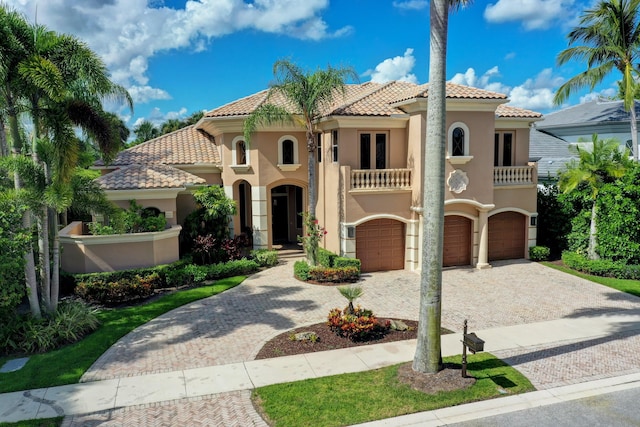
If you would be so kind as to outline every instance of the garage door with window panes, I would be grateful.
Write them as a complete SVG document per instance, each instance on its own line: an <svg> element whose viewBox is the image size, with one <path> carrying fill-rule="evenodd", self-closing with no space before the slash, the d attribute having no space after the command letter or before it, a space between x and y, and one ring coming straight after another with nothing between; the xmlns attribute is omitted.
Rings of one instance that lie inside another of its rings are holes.
<svg viewBox="0 0 640 427"><path fill-rule="evenodd" d="M366 222L356 227L356 257L361 260L361 268L363 272L393 270L404 269L405 238L405 226L402 222L390 219L378 219Z"/></svg>
<svg viewBox="0 0 640 427"><path fill-rule="evenodd" d="M489 261L512 259L519 259L525 257L526 238L526 216L516 212L504 212L489 217L488 224L489 231L488 236L488 255Z"/></svg>

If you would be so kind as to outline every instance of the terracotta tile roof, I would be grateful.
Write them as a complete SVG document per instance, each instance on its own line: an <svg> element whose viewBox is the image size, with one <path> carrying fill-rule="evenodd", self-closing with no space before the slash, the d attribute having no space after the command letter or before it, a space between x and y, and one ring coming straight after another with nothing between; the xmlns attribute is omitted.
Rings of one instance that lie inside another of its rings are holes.
<svg viewBox="0 0 640 427"><path fill-rule="evenodd" d="M192 125L164 135L122 151L117 156L110 166L118 166L136 164L168 164L172 165L211 164L220 164L220 154L213 138L205 132L197 129ZM98 161L95 166L104 166L103 161Z"/></svg>
<svg viewBox="0 0 640 427"><path fill-rule="evenodd" d="M384 84L371 82L360 84L350 84L345 86L345 96L339 95L335 97L334 104L325 108L321 113L322 116L338 115L359 116L387 116L404 112L394 104L410 99L428 97L428 84L418 85L406 82L393 81ZM230 103L206 113L204 117L246 116L267 101L268 89ZM447 98L454 99L485 100L507 100L507 95L452 83L447 83ZM268 101L274 104L283 106L295 114L295 108L285 100L281 94L274 94Z"/></svg>
<svg viewBox="0 0 640 427"><path fill-rule="evenodd" d="M496 111L496 116L503 118L542 118L542 114L540 113L508 105L500 104Z"/></svg>
<svg viewBox="0 0 640 427"><path fill-rule="evenodd" d="M206 184L206 180L192 174L170 166L157 164L153 165L147 165L133 164L114 171L102 176L97 179L98 184L105 190L159 189L176 188L181 188L187 185L200 184Z"/></svg>

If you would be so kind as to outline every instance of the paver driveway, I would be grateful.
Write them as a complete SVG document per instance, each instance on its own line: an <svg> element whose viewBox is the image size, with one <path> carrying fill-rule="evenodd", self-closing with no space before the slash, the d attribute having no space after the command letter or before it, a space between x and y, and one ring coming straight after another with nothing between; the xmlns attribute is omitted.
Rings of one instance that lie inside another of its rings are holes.
<svg viewBox="0 0 640 427"><path fill-rule="evenodd" d="M342 307L347 303L335 288L304 283L292 278L292 260L252 276L239 286L217 296L186 305L163 315L130 333L105 353L85 374L83 381L121 377L232 363L252 359L265 341L282 332L300 326L324 321L329 310L334 307ZM524 262L504 262L486 270L456 269L443 271L443 327L459 332L466 317L472 329L482 329L556 319L571 316L594 316L609 312L623 312L627 310L640 310L640 299L595 284L534 263ZM364 296L356 302L382 316L417 320L419 299L419 274L405 271L371 273L363 276Z"/></svg>
<svg viewBox="0 0 640 427"><path fill-rule="evenodd" d="M252 276L239 286L214 297L187 305L161 316L127 335L103 355L83 377L83 381L121 377L232 363L252 359L265 341L282 332L299 326L322 322L330 308L345 306L345 301L335 288L302 283L292 278L292 260ZM497 263L489 270L456 269L443 271L443 327L460 332L464 318L468 320L474 330L573 317L640 314L640 299L536 264L522 261ZM588 342L566 342L538 348L522 348L494 353L526 374L538 389L605 376L611 376L640 370L640 336L620 330ZM124 408L98 413L66 418L63 426L102 425L168 426L173 425L265 425L251 405L249 392L244 391ZM417 319L419 299L419 274L396 271L364 275L361 283L365 292L359 303L375 312L378 316Z"/></svg>

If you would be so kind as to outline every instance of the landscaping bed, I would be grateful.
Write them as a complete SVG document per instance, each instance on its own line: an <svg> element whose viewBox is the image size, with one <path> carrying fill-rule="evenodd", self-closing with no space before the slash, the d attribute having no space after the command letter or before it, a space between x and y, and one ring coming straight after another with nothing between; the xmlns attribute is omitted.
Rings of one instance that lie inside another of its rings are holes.
<svg viewBox="0 0 640 427"><path fill-rule="evenodd" d="M402 320L410 328L405 331L400 331L390 330L382 337L373 340L363 341L353 341L347 338L339 336L330 330L326 322L316 324L305 327L297 328L283 333L268 341L256 355L255 359L262 359L337 349L405 340L416 339L418 322L410 320ZM315 342L309 341L296 341L291 339L292 335L301 332L313 332L319 337ZM442 334L448 334L453 332L443 328Z"/></svg>

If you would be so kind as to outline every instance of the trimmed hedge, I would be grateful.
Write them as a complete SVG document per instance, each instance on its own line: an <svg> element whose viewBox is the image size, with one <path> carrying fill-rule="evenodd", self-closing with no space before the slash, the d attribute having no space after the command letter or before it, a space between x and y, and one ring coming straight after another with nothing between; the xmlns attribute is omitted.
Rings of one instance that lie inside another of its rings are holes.
<svg viewBox="0 0 640 427"><path fill-rule="evenodd" d="M247 275L259 270L260 266L253 260L242 259L224 263L205 265L186 264L181 261L168 265L151 268L102 273L80 274L72 277L75 282L75 293L85 301L106 305L116 305L148 297L152 295L156 289L187 286L200 283L206 280L217 280L223 278L241 275Z"/></svg>
<svg viewBox="0 0 640 427"><path fill-rule="evenodd" d="M640 265L628 265L618 262L603 259L591 260L580 254L567 251L562 253L562 260L565 265L572 269L588 274L605 277L613 277L623 279L640 280Z"/></svg>
<svg viewBox="0 0 640 427"><path fill-rule="evenodd" d="M337 257L338 259L338 255L334 253L323 248L318 248L318 262L321 266L328 267L335 267L334 262Z"/></svg>
<svg viewBox="0 0 640 427"><path fill-rule="evenodd" d="M311 268L307 262L305 261L296 261L294 264L294 275L300 280L305 281L309 280L310 274L309 276L310 268Z"/></svg>
<svg viewBox="0 0 640 427"><path fill-rule="evenodd" d="M294 274L299 280L306 281L313 281L321 283L333 283L354 282L358 280L360 276L360 271L358 267L351 266L341 267L326 267L320 266L312 267L305 261L296 261L294 264Z"/></svg>
<svg viewBox="0 0 640 427"><path fill-rule="evenodd" d="M340 257L336 257L333 264L333 267L339 268L352 267L357 268L358 272L359 274L361 270L361 262L359 259L353 258Z"/></svg>

